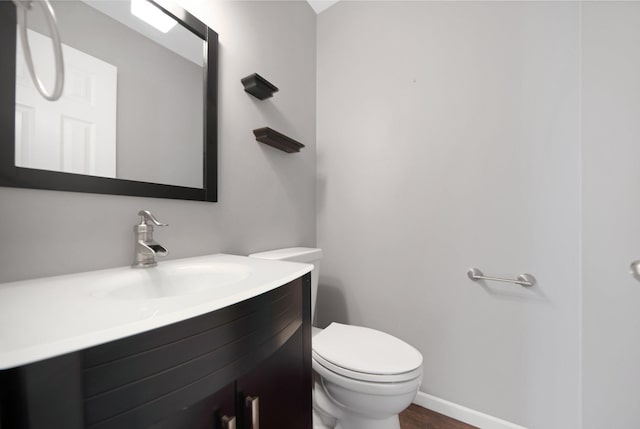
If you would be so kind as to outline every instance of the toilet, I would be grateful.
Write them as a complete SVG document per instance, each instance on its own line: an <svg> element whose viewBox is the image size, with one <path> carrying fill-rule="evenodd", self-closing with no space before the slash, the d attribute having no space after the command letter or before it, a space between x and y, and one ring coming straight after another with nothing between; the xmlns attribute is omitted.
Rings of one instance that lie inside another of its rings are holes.
<svg viewBox="0 0 640 429"><path fill-rule="evenodd" d="M333 323L323 330L313 327L312 350L312 365L314 372L313 411L313 429L400 429L398 414L410 405L415 397L422 380L422 355L418 350L401 340L383 332L364 327ZM311 278L312 321L314 316L322 249L297 247L256 253L248 256L257 258L309 263L314 265Z"/></svg>

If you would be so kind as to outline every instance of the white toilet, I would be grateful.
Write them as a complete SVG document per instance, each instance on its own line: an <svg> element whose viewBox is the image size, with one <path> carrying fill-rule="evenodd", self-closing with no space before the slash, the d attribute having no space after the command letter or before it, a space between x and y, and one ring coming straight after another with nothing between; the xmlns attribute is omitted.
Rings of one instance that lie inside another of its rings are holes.
<svg viewBox="0 0 640 429"><path fill-rule="evenodd" d="M313 397L314 419L314 429L334 428L339 429L400 429L398 414L412 403L422 380L422 354L410 345L386 333L363 327L333 323L324 330L313 327L312 352L312 363L315 377ZM314 316L322 249L297 247L263 252L249 255L256 258L310 263L314 265L311 281L312 321Z"/></svg>

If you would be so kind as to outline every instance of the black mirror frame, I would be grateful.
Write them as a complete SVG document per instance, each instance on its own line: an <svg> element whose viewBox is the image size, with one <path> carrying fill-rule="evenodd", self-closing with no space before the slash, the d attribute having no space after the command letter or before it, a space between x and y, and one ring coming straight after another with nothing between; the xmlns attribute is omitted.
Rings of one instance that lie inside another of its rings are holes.
<svg viewBox="0 0 640 429"><path fill-rule="evenodd" d="M203 165L203 188L194 188L121 179L25 168L15 166L15 84L16 62L16 8L13 2L0 0L0 50L3 54L3 58L0 62L0 186L91 193L176 199L217 202L217 146L218 54L218 34L196 18L170 0L153 0L155 4L206 43L205 73L204 120Z"/></svg>

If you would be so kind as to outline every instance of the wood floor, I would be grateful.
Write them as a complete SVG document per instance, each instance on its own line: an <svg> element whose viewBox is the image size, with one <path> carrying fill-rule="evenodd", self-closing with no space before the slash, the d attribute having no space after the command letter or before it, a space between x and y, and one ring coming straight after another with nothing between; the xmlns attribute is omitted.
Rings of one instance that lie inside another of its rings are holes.
<svg viewBox="0 0 640 429"><path fill-rule="evenodd" d="M400 414L400 421L401 429L479 429L475 427L419 406L412 404L409 408Z"/></svg>

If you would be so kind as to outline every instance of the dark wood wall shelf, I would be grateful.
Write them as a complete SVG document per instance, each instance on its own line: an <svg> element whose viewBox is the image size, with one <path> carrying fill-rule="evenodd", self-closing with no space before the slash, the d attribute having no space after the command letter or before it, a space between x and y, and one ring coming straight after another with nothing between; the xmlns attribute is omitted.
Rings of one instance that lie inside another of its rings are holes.
<svg viewBox="0 0 640 429"><path fill-rule="evenodd" d="M288 153L299 152L305 145L280 133L268 127L258 128L253 131L257 141L281 150Z"/></svg>
<svg viewBox="0 0 640 429"><path fill-rule="evenodd" d="M241 81L245 88L244 89L246 92L259 99L262 100L272 97L274 93L279 91L279 89L257 73L244 77Z"/></svg>

